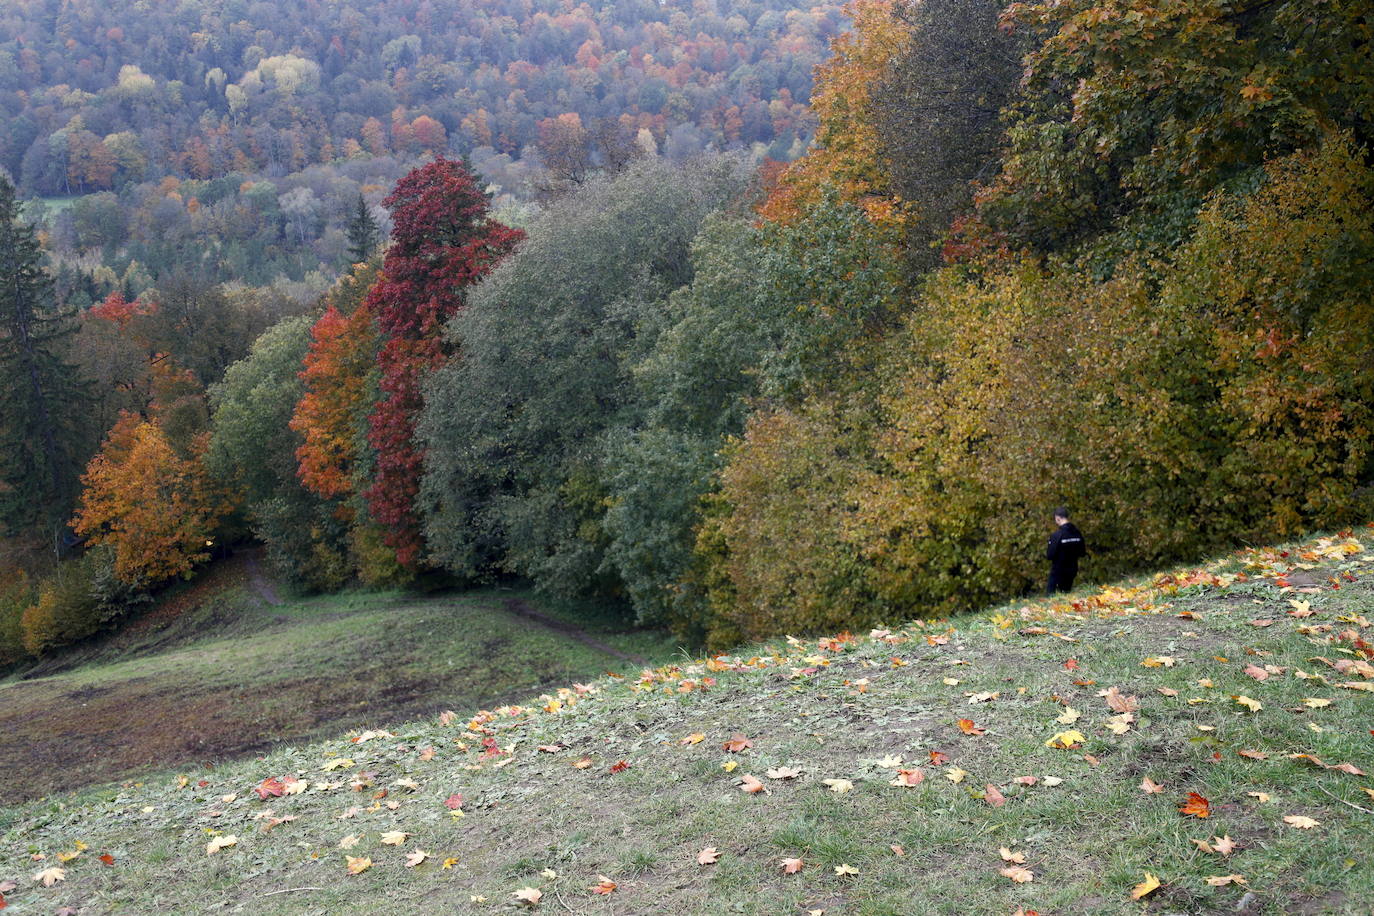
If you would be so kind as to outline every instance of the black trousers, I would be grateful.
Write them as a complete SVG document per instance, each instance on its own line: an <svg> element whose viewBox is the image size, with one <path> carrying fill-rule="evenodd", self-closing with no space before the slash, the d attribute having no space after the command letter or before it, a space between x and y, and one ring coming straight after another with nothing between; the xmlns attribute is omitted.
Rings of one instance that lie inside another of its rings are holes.
<svg viewBox="0 0 1374 916"><path fill-rule="evenodd" d="M1052 596L1057 593L1066 593L1072 590L1073 585L1077 570L1060 570L1052 569L1049 576L1046 591L1047 596Z"/></svg>

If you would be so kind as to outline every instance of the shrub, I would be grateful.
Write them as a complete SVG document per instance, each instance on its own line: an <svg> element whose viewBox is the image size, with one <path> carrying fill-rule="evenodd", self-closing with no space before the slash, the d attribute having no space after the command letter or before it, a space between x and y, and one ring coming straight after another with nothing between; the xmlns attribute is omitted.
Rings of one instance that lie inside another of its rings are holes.
<svg viewBox="0 0 1374 916"><path fill-rule="evenodd" d="M36 597L34 589L27 576L20 570L0 581L0 669L19 663L30 655L23 641L22 617L25 610L34 603Z"/></svg>
<svg viewBox="0 0 1374 916"><path fill-rule="evenodd" d="M22 614L22 639L25 650L35 656L85 638L99 631L127 612L133 604L146 599L141 592L131 589L116 577L114 551L95 547L79 559L63 563L38 585L36 600Z"/></svg>

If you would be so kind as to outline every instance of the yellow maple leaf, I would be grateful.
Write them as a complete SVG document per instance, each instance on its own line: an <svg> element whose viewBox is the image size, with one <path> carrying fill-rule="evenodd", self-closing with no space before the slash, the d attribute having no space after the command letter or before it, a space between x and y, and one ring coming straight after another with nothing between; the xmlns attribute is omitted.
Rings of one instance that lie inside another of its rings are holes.
<svg viewBox="0 0 1374 916"><path fill-rule="evenodd" d="M372 867L373 864L370 858L346 856L348 874L358 875Z"/></svg>
<svg viewBox="0 0 1374 916"><path fill-rule="evenodd" d="M853 783L846 779L833 778L823 780L823 784L827 786L831 791L839 794L843 794L851 791L854 787Z"/></svg>
<svg viewBox="0 0 1374 916"><path fill-rule="evenodd" d="M1316 826L1318 826L1321 822L1307 816L1295 815L1288 815L1283 818L1284 822L1297 829L1311 829Z"/></svg>
<svg viewBox="0 0 1374 916"><path fill-rule="evenodd" d="M325 763L321 768L322 770L331 771L350 768L354 765L354 761L349 758L336 758Z"/></svg>
<svg viewBox="0 0 1374 916"><path fill-rule="evenodd" d="M1140 662L1142 666L1153 668L1162 667L1172 667L1176 664L1176 659L1170 656L1150 656Z"/></svg>
<svg viewBox="0 0 1374 916"><path fill-rule="evenodd" d="M1253 712L1257 712L1263 708L1261 703L1258 701L1243 695L1239 695L1233 697L1237 704L1244 706Z"/></svg>
<svg viewBox="0 0 1374 916"><path fill-rule="evenodd" d="M1045 742L1045 746L1053 748L1069 749L1086 741L1086 737L1080 732L1076 730L1070 730L1058 733Z"/></svg>
<svg viewBox="0 0 1374 916"><path fill-rule="evenodd" d="M50 867L39 872L34 875L32 880L46 887L50 887L59 882L65 880L66 874L65 870L59 867Z"/></svg>
<svg viewBox="0 0 1374 916"><path fill-rule="evenodd" d="M1081 713L1072 707L1066 707L1064 711L1060 716L1056 718L1056 722L1067 725L1072 725L1081 717Z"/></svg>
<svg viewBox="0 0 1374 916"><path fill-rule="evenodd" d="M381 834L380 841L384 844L398 846L403 844L410 834L402 831L389 831Z"/></svg>
<svg viewBox="0 0 1374 916"><path fill-rule="evenodd" d="M1148 872L1143 872L1145 880L1135 886L1130 895L1132 899L1138 900L1152 893L1160 887L1161 883L1156 876Z"/></svg>

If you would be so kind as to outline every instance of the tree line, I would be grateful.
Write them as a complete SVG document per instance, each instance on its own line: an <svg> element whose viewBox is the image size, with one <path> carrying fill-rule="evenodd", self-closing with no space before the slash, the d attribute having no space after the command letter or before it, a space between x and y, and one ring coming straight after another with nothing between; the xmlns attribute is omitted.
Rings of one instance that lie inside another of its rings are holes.
<svg viewBox="0 0 1374 916"><path fill-rule="evenodd" d="M1056 504L1074 505L1102 546L1090 573L1103 578L1230 546L1368 518L1374 469L1374 319L1367 281L1374 255L1374 172L1368 160L1374 93L1361 81L1370 41L1359 3L1115 5L865 0L817 78L818 145L790 166L758 170L748 158L713 154L681 164L647 156L573 184L518 231L499 223L465 165L441 158L403 178L388 198L392 243L342 279L314 312L276 323L204 395L172 364L152 367L142 413L121 419L87 468L75 518L88 540L86 579L136 591L196 563L207 541L246 528L303 589L404 582L436 573L466 584L520 576L550 594L596 598L713 648L789 632L852 628L915 615L940 615L1020 594L1038 580L1043 516ZM10 629L39 650L29 625L60 618L62 582L14 586ZM153 498L167 499L151 531L134 510Z"/></svg>

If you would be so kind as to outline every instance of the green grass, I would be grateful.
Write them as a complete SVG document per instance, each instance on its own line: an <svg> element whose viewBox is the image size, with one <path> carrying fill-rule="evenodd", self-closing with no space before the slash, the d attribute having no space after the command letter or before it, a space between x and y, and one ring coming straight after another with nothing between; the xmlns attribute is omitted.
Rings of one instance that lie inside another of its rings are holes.
<svg viewBox="0 0 1374 916"><path fill-rule="evenodd" d="M658 669L652 677L598 678L588 691L553 691L469 720L425 718L392 727L394 735L278 748L258 759L167 773L138 785L110 786L11 808L0 818L0 878L20 882L10 903L43 913L71 903L83 914L174 912L331 913L504 912L522 886L543 891L539 911L580 913L862 914L1161 913L1368 913L1374 898L1374 867L1368 858L1374 779L1329 768L1339 763L1374 772L1374 694L1347 685L1374 680L1346 664L1361 662L1374 611L1374 533L1361 532L1362 547L1351 554L1328 542L1221 559L1193 584L1135 582L1054 605L1039 602L843 642L804 640L752 647L719 659ZM1115 713L1099 693L1110 687L1135 700L1134 720L1120 736L1105 727ZM80 842L87 846L55 887L41 888L31 877ZM286 775L308 782L303 793L259 800L253 786ZM1018 884L1002 874L1001 847L1023 854L1035 880ZM915 789L892 786L895 756L925 775ZM1239 846L1228 858L1202 851L1192 841L1229 835ZM1080 748L1049 748L1046 740L1071 727L1085 735ZM1210 800L1205 821L1178 811L1192 791ZM1138 902L1130 894L1148 871L1163 885ZM236 835L237 844L207 856L205 844L212 835ZM762 780L769 792L746 795L737 783L746 772ZM769 779L767 770L784 765L803 770L796 780ZM721 747L736 732L753 745L737 755ZM370 858L372 867L350 877L345 856ZM590 892L601 874L619 883L609 896ZM1310 831L1284 823L1291 814L1318 820ZM454 792L464 795L461 818L442 803ZM800 874L782 874L783 857L802 858ZM380 842L387 830L408 834L399 848ZM966 717L986 731L971 737L956 726ZM831 777L854 783L843 795L825 787ZM1249 664L1275 669L1262 681L1244 672ZM1056 721L1068 706L1082 713L1072 726ZM720 851L716 864L697 864L706 846ZM1145 776L1165 787L1159 795L1140 791ZM1246 882L1213 887L1206 879L1230 875ZM1243 695L1263 703L1254 713L1232 699ZM418 849L429 858L409 869L405 857ZM988 785L1006 797L999 807L987 801ZM426 652L416 672L444 657ZM1172 666L1141 664L1163 656Z"/></svg>
<svg viewBox="0 0 1374 916"><path fill-rule="evenodd" d="M175 613L159 607L107 641L78 651L52 676L0 682L0 802L133 776L170 765L208 765L225 757L265 751L285 740L297 741L455 708L500 704L545 688L596 677L626 664L621 657L509 612L505 604L513 599L539 604L530 594L500 590L446 596L359 592L297 600L273 607L258 599L243 577L228 576L210 587L168 597ZM660 634L598 632L596 638L615 651L667 660L675 647Z"/></svg>

